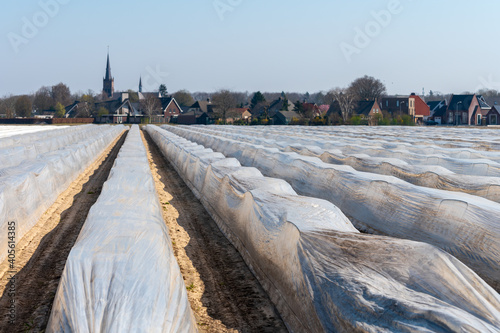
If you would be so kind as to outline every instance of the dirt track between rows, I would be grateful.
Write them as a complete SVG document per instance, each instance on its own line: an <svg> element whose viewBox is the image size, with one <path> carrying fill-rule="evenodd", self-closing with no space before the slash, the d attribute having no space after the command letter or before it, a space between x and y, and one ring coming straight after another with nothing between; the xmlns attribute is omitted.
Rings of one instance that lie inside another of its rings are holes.
<svg viewBox="0 0 500 333"><path fill-rule="evenodd" d="M164 210L164 218L167 224L176 257L186 284L189 300L193 309L201 332L288 332L272 303L237 251L222 233L205 209L170 164L164 157L146 132L143 132L149 159L158 194Z"/></svg>

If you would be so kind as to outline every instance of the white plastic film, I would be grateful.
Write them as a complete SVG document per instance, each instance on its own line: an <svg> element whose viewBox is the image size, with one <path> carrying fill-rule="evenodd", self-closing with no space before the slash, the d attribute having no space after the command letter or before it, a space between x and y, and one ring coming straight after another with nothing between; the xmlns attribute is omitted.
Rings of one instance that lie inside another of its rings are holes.
<svg viewBox="0 0 500 333"><path fill-rule="evenodd" d="M500 332L500 296L472 271L455 258L431 245L405 240L359 233L339 209L327 201L297 195L287 182L277 179L264 177L257 169L242 167L236 159L229 158L154 126L147 126L147 130L162 152L204 205L220 228L240 252L276 305L291 332L350 332L355 331L378 332L382 331L423 332L473 331Z"/></svg>
<svg viewBox="0 0 500 333"><path fill-rule="evenodd" d="M196 323L187 298L186 288L174 255L168 231L162 216L162 210L156 192L155 186L138 126L133 125L120 151L108 178L97 201L92 207L78 238L68 257L59 285L48 326L48 332L114 332L118 333L131 332L197 332Z"/></svg>
<svg viewBox="0 0 500 333"><path fill-rule="evenodd" d="M342 210L353 222L360 229L375 233L425 242L439 247L453 255L471 268L494 288L500 291L500 225L497 220L500 215L500 204L478 197L462 193L446 191L416 186L393 177L357 171L348 166L327 164L317 158L281 152L276 148L270 148L206 134L186 128L167 126L168 130L228 156L237 158L244 165L258 168L264 175L283 179L290 183L300 194L321 198L330 201Z"/></svg>
<svg viewBox="0 0 500 333"><path fill-rule="evenodd" d="M31 229L46 210L69 185L82 172L112 143L125 128L124 126L108 126L87 125L83 126L75 126L68 135L68 129L62 129L61 138L56 139L58 144L47 144L53 148L42 148L44 143L51 140L46 138L47 132L38 132L31 135L39 135L38 141L34 136L31 140L33 148L31 154L22 154L23 159L12 159L11 166L7 167L0 166L0 233L7 235L8 222L15 222L15 236L18 241ZM3 236L0 240L0 260L4 260L7 255L8 238ZM19 138L20 140L27 143L25 139ZM59 132L58 129L50 132Z"/></svg>

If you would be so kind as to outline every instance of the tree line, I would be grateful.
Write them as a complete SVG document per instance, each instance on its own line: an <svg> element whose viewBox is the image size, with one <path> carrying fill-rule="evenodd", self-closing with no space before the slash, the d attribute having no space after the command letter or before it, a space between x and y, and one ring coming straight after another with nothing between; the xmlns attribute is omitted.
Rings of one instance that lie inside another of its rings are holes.
<svg viewBox="0 0 500 333"><path fill-rule="evenodd" d="M294 104L293 110L300 114L300 123L319 123L346 124L359 121L353 113L359 101L368 101L378 99L387 93L385 85L378 79L368 76L364 76L354 80L347 87L337 87L329 90L312 93L285 92L240 92L223 89L211 93L207 92L190 92L184 89L169 95L165 84L161 84L156 93L163 97L173 96L181 107L188 107L197 101L204 101L209 100L215 106L216 116L224 123L227 119L236 116L230 113L236 108L248 108L252 110L261 109L265 110L274 101L282 99L282 110L289 110L289 101ZM43 86L34 93L17 96L10 95L0 98L0 115L8 118L17 117L28 117L39 114L47 110L52 110L56 117L63 117L65 113L65 108L75 102L80 102L75 117L96 117L111 112L102 107L96 110L96 102L107 100L104 94L97 94L90 90L72 94L69 87L62 82L53 86ZM146 98L140 101L137 91L128 90L130 103L140 102L141 108L145 114L150 115L162 112L157 94L145 93ZM326 105L331 106L335 104L336 112L329 112L328 118L324 115L317 120L310 105ZM430 90L425 97L427 101L449 99L452 95ZM477 92L484 96L500 96L500 92L490 89ZM254 114L254 118L259 118L265 124L269 116L265 114ZM390 119L392 115L382 114L385 121L390 123L401 120Z"/></svg>

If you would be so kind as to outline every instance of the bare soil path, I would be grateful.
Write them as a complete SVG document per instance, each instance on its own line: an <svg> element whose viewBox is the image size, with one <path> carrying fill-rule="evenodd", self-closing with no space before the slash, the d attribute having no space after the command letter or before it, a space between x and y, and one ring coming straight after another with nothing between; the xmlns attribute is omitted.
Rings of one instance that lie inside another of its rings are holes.
<svg viewBox="0 0 500 333"><path fill-rule="evenodd" d="M146 132L142 132L158 194L164 210L164 218L167 224L175 254L185 281L189 299L197 320L200 332L288 332L274 306L237 251L218 228L216 224L167 160L162 155L160 151Z"/></svg>
<svg viewBox="0 0 500 333"><path fill-rule="evenodd" d="M16 259L15 264L17 271L15 278L15 311L16 317L13 324L9 323L8 312L7 308L11 299L5 286L9 283L8 262L0 263L0 291L2 295L0 299L0 332L43 332L47 324L57 287L69 253L74 244L85 221L90 208L97 201L103 184L107 179L115 159L125 139L126 132L108 147L104 153L73 182L66 191L61 194L56 201L44 214L35 226L16 245Z"/></svg>

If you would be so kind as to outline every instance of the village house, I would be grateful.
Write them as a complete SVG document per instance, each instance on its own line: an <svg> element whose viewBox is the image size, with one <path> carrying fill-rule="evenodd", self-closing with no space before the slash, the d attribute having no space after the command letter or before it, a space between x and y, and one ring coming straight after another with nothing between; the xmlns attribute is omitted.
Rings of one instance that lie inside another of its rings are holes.
<svg viewBox="0 0 500 333"><path fill-rule="evenodd" d="M409 115L409 102L407 96L397 96L393 97L382 97L379 102L380 109L386 111L393 117L405 115Z"/></svg>
<svg viewBox="0 0 500 333"><path fill-rule="evenodd" d="M444 122L443 120L445 116L448 106L447 107L447 102L446 100L442 100L440 101L435 101L427 102L428 107L429 105L430 113L429 120L432 120L438 124L443 124Z"/></svg>
<svg viewBox="0 0 500 333"><path fill-rule="evenodd" d="M430 115L430 108L424 100L419 96L413 93L409 96L408 103L408 109L409 115L413 117L413 121L418 124L422 124L423 122L427 120Z"/></svg>
<svg viewBox="0 0 500 333"><path fill-rule="evenodd" d="M376 99L371 101L362 101L358 102L356 109L354 110L354 114L360 116L363 120L367 120L369 125L377 125L378 119L379 116L382 120L382 113L379 105Z"/></svg>
<svg viewBox="0 0 500 333"><path fill-rule="evenodd" d="M473 119L477 120L477 121L473 124L478 126L482 125L486 125L486 118L491 109L491 107L486 101L482 95L477 95L477 97L479 104L479 109L478 107L473 115Z"/></svg>
<svg viewBox="0 0 500 333"><path fill-rule="evenodd" d="M449 125L470 125L481 124L482 116L482 108L477 96L478 95L472 94L468 94L466 95L453 95L448 106L445 117L445 123Z"/></svg>
<svg viewBox="0 0 500 333"><path fill-rule="evenodd" d="M296 120L297 121L301 119L301 116L297 113L293 111L277 111L274 115L272 119L274 125L289 125L292 121Z"/></svg>
<svg viewBox="0 0 500 333"><path fill-rule="evenodd" d="M181 108L175 99L176 98L170 97L161 97L160 100L163 116L164 114L164 122L168 123L173 122L171 123L176 123L179 115L181 114L182 110Z"/></svg>
<svg viewBox="0 0 500 333"><path fill-rule="evenodd" d="M278 111L293 111L295 105L291 101L287 100L287 104L285 107L285 100L283 97L279 97L279 98L273 101L269 104L265 103L260 104L252 110L252 116L255 118L263 116L270 118L274 117Z"/></svg>
<svg viewBox="0 0 500 333"><path fill-rule="evenodd" d="M138 116L136 111L132 105L129 99L129 94L124 92L120 93L113 93L113 98L105 101L95 103L95 109L98 110L104 108L109 112L106 114L102 114L97 117L96 121L100 123L111 123L120 124L130 122L129 117Z"/></svg>
<svg viewBox="0 0 500 333"><path fill-rule="evenodd" d="M177 122L178 124L187 125L199 124L203 124L205 125L210 123L211 121L209 116L206 112L196 111L189 111L181 114L177 117Z"/></svg>
<svg viewBox="0 0 500 333"><path fill-rule="evenodd" d="M306 117L312 117L310 118L318 117L322 116L322 112L320 108L317 104L304 102L302 105Z"/></svg>
<svg viewBox="0 0 500 333"><path fill-rule="evenodd" d="M486 125L492 126L499 125L500 125L500 105L493 105L489 112L485 115Z"/></svg>
<svg viewBox="0 0 500 333"><path fill-rule="evenodd" d="M226 123L234 123L234 121L238 120L242 120L246 122L246 123L250 123L252 118L252 113L251 113L249 108L231 108L233 109L229 109L227 113L228 117L226 121L228 122Z"/></svg>
<svg viewBox="0 0 500 333"><path fill-rule="evenodd" d="M209 98L205 101L197 101L186 111L189 112L194 112L211 114L213 113L216 106L212 104L211 99Z"/></svg>

